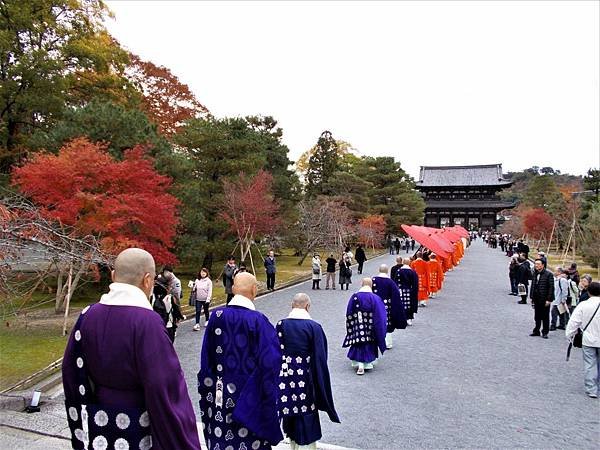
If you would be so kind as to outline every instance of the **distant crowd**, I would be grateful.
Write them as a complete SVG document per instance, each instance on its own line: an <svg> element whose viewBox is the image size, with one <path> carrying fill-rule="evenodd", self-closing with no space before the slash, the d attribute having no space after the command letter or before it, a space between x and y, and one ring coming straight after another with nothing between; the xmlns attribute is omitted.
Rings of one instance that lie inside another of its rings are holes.
<svg viewBox="0 0 600 450"><path fill-rule="evenodd" d="M600 283L594 281L590 274L580 275L576 262L572 262L566 267L558 265L548 268L548 257L545 252L538 249L534 257L530 257L530 248L523 239L516 239L512 235L487 232L482 234L483 239L491 249L499 249L509 257L508 274L510 288L509 295L520 297L518 304L527 304L529 299L534 312L534 327L529 336L548 339L549 333L558 330L563 330L572 347L581 347L584 361L584 382L587 395L592 398L597 398L600 391L600 315Z"/></svg>

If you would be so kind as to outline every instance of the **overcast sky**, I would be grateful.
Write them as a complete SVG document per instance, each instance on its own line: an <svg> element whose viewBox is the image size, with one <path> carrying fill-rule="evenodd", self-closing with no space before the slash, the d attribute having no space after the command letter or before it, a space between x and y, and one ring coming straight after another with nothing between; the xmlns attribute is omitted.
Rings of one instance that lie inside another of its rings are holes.
<svg viewBox="0 0 600 450"><path fill-rule="evenodd" d="M273 115L280 123L293 160L315 143L322 130L330 130L337 139L347 140L364 155L393 155L411 175L417 177L419 165L445 165L503 163L504 171L547 165L578 175L600 164L599 121L599 1L468 2L215 2L107 1L116 18L107 27L123 45L141 57L170 68L216 116Z"/></svg>

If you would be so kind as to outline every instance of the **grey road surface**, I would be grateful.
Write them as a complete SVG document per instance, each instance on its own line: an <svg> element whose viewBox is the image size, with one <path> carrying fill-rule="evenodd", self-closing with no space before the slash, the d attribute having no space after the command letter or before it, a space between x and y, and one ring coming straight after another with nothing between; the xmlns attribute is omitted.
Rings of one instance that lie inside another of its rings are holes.
<svg viewBox="0 0 600 450"><path fill-rule="evenodd" d="M381 358L373 371L361 377L355 375L341 345L345 333L344 314L349 293L338 290L311 291L309 282L257 299L257 307L274 322L288 314L292 296L298 292L308 292L312 300L311 316L323 325L329 341L329 362L336 405L342 424L333 424L322 414L323 442L347 447L371 449L412 448L532 448L580 449L596 448L600 440L600 403L586 396L583 389L581 352L576 349L570 362L565 361L566 341L561 331L552 332L548 340L528 336L532 328L533 311L529 305L516 305L516 297L508 296L507 259L499 250L490 249L477 240L468 250L460 266L448 274L443 291L426 309L420 309L413 327L394 333L394 347ZM196 376L203 333L191 331L192 323L188 321L179 330L176 347L186 374L190 395L197 410ZM366 262L364 275L374 275L380 263L393 264L393 257L388 255ZM354 270L352 289L359 289L359 277Z"/></svg>

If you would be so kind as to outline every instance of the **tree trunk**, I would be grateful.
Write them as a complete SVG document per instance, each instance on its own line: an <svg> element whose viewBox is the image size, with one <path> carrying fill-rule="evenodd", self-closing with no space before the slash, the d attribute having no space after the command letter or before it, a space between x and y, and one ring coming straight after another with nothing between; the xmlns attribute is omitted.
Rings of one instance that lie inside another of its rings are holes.
<svg viewBox="0 0 600 450"><path fill-rule="evenodd" d="M65 298L65 311L64 315L62 335L65 336L66 334L66 330L68 318L70 302L71 297L72 293L73 269L73 265L71 262L69 269L69 273L67 279L67 290Z"/></svg>
<svg viewBox="0 0 600 450"><path fill-rule="evenodd" d="M212 251L208 251L205 255L203 259L202 267L206 268L210 271L212 271L212 267L214 256L213 252Z"/></svg>
<svg viewBox="0 0 600 450"><path fill-rule="evenodd" d="M307 250L302 256L299 262L298 263L299 266L301 266L308 255L312 250L313 249L307 249Z"/></svg>
<svg viewBox="0 0 600 450"><path fill-rule="evenodd" d="M57 279L57 288L55 298L55 313L57 314L61 312L64 298L64 292L63 294L64 288L63 283L64 269L57 265L59 271Z"/></svg>

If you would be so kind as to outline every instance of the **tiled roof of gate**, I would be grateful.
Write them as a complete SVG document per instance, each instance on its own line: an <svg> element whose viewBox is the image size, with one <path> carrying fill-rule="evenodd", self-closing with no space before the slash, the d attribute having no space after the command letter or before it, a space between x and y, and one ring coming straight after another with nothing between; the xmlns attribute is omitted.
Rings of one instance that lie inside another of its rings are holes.
<svg viewBox="0 0 600 450"><path fill-rule="evenodd" d="M421 166L419 179L416 184L416 188L423 187L468 186L509 186L512 182L503 178L501 164L492 164L488 165L454 166Z"/></svg>

